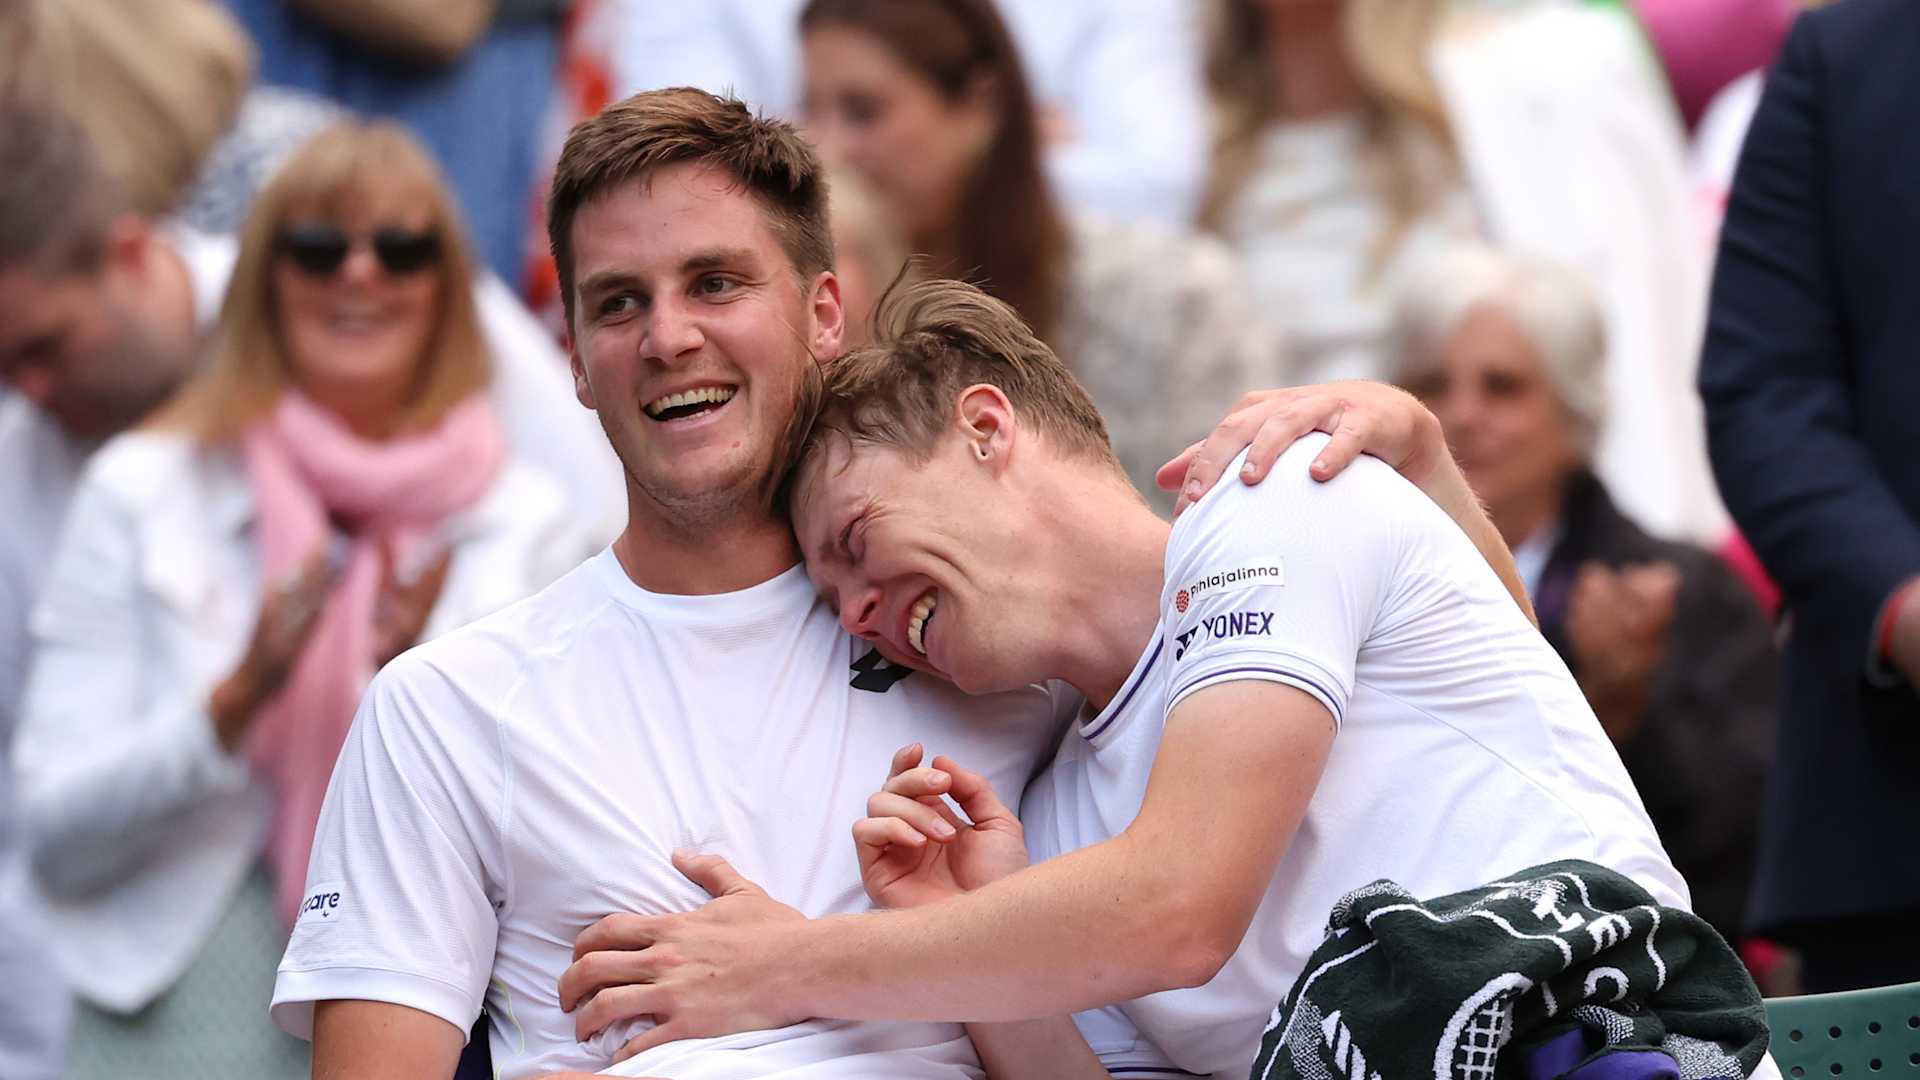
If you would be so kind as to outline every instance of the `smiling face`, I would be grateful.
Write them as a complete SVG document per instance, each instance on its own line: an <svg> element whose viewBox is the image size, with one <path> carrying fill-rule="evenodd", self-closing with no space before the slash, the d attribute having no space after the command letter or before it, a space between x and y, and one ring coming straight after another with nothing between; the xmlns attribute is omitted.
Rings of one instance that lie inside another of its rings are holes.
<svg viewBox="0 0 1920 1080"><path fill-rule="evenodd" d="M572 226L575 297L572 360L579 400L596 412L628 475L635 501L683 528L707 526L741 513L766 514L765 500L790 428L807 364L839 351L841 330L838 284L830 271L802 280L770 227L763 208L725 173L705 164L681 163L607 190L580 205Z"/></svg>
<svg viewBox="0 0 1920 1080"><path fill-rule="evenodd" d="M435 235L433 207L423 195L364 199L333 215L295 211L284 222L271 277L279 332L292 380L305 394L367 432L378 434L389 428L419 388L422 363L428 355L444 301L441 269L437 255L421 261L417 254L391 254ZM346 254L330 267L306 250L328 240L347 242Z"/></svg>
<svg viewBox="0 0 1920 1080"><path fill-rule="evenodd" d="M1408 372L1401 382L1439 417L1448 443L1476 493L1487 502L1496 519L1556 502L1567 475L1585 459L1573 434L1576 426L1552 384L1537 352L1513 320L1495 307L1474 308L1424 363Z"/></svg>
<svg viewBox="0 0 1920 1080"><path fill-rule="evenodd" d="M807 32L804 39L805 78L802 127L829 157L841 159L857 171L905 228L918 236L939 232L956 217L967 184L991 145L996 124L990 92L984 87L951 100L934 83L904 63L879 36L853 27L829 24Z"/></svg>
<svg viewBox="0 0 1920 1080"><path fill-rule="evenodd" d="M1048 677L1041 643L1047 635L1043 583L1024 580L1021 501L1012 496L1009 483L973 455L966 440L956 433L944 437L927 463L916 463L896 448L832 437L809 456L792 496L793 520L810 579L849 632L872 642L888 660L944 677L971 694L1013 689Z"/></svg>

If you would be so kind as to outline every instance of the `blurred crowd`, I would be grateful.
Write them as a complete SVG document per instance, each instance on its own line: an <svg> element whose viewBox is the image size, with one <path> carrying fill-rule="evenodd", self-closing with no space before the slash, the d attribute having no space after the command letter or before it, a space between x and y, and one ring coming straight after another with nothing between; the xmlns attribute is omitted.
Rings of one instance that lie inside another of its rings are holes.
<svg viewBox="0 0 1920 1080"><path fill-rule="evenodd" d="M1920 894L1875 902L1865 881L1824 909L1790 886L1811 817L1839 830L1868 824L1823 810L1824 782L1768 780L1776 758L1858 768L1781 732L1786 628L1869 654L1894 713L1920 720L1896 643L1868 647L1920 563L1824 556L1885 566L1841 615L1820 615L1828 570L1801 568L1808 524L1777 523L1727 479L1752 433L1714 415L1716 482L1699 388L1716 246L1765 76L1802 5L1774 0L706 0L0 0L0 643L0 1077L304 1076L305 1046L271 1028L265 1008L333 758L370 672L414 643L528 595L607 543L625 521L624 479L573 388L541 208L544 179L568 126L633 91L687 84L796 122L831 162L834 237L848 309L860 320L900 275L962 276L1012 304L1086 383L1138 488L1164 508L1153 473L1254 388L1358 378L1396 382L1426 403L1517 560L1542 622L1619 750L1696 904L1774 993L1798 988L1829 923L1897 914ZM1844 718L1865 705L1798 670L1794 712ZM1882 517L1835 531L1920 530L1914 502L1889 498ZM1759 376L1704 373L1714 408ZM1831 466L1839 475L1900 460L1877 450ZM1837 405L1808 422L1848 431L1852 412ZM1735 317L1722 341L1763 332Z"/></svg>

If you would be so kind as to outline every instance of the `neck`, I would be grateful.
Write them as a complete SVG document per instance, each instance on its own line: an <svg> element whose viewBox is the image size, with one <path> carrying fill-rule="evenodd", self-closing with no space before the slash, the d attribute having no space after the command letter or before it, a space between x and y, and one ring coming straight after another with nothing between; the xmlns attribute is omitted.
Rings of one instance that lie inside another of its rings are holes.
<svg viewBox="0 0 1920 1080"><path fill-rule="evenodd" d="M1271 106L1276 120L1313 120L1355 111L1362 106L1365 97L1348 57L1340 4L1277 5L1266 12L1263 49L1273 91Z"/></svg>
<svg viewBox="0 0 1920 1080"><path fill-rule="evenodd" d="M1566 485L1564 479L1559 479L1545 490L1498 504L1489 504L1489 516L1509 548L1514 550L1551 525L1560 515L1564 502Z"/></svg>
<svg viewBox="0 0 1920 1080"><path fill-rule="evenodd" d="M681 595L712 595L742 590L767 581L799 564L800 553L789 524L757 510L740 512L725 520L706 522L695 528L673 521L629 486L629 520L626 528L613 544L613 550L625 573L636 585L650 592Z"/></svg>
<svg viewBox="0 0 1920 1080"><path fill-rule="evenodd" d="M1048 669L1081 692L1095 709L1103 708L1117 694L1156 631L1169 525L1153 513L1121 478L1093 467L1059 473L1062 482L1039 494L1034 507L1036 564L1047 568L1048 594L1043 611L1051 612L1054 648Z"/></svg>

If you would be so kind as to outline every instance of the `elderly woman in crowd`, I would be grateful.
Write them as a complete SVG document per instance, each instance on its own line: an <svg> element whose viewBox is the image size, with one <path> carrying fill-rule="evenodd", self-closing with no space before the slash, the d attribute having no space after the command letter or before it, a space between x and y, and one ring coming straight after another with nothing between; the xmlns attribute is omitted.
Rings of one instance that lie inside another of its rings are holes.
<svg viewBox="0 0 1920 1080"><path fill-rule="evenodd" d="M1440 0L1207 0L1206 74L1217 118L1213 166L1200 220L1239 253L1252 299L1299 358L1299 382L1390 377L1389 332L1396 301L1424 263L1458 244L1483 242L1553 258L1589 272L1608 324L1610 425L1592 458L1636 517L1663 534L1715 541L1726 526L1704 455L1704 435L1692 377L1707 282L1680 125L1667 85L1632 15L1621 6L1594 4L1452 4Z"/></svg>
<svg viewBox="0 0 1920 1080"><path fill-rule="evenodd" d="M934 275L967 278L1011 305L1071 364L1110 423L1116 452L1138 488L1155 498L1154 469L1204 432L1247 387L1279 384L1278 354L1242 295L1232 258L1217 243L1159 228L1072 219L1063 213L1046 177L1035 104L1015 44L991 0L812 0L801 14L805 84L803 116L810 138L860 175Z"/></svg>
<svg viewBox="0 0 1920 1080"><path fill-rule="evenodd" d="M111 441L89 462L34 622L34 650L15 754L21 813L60 965L82 1002L69 1075L303 1076L305 1048L271 1031L264 1008L286 927L301 904L311 834L332 765L367 678L398 651L535 591L586 553L554 482L511 457L486 391L491 373L475 310L468 247L437 171L423 149L396 127L343 125L317 136L266 188L247 223L210 364L154 421Z"/></svg>
<svg viewBox="0 0 1920 1080"><path fill-rule="evenodd" d="M1591 454L1605 417L1605 337L1598 308L1582 278L1555 265L1517 260L1484 249L1462 249L1439 257L1409 291L1394 327L1401 383L1433 409L1460 464L1515 556L1547 638L1566 661L1619 750L1675 863L1692 886L1696 909L1732 941L1739 937L1770 740L1778 673L1768 626L1748 591L1716 557L1693 546L1656 540L1620 512L1591 468Z"/></svg>

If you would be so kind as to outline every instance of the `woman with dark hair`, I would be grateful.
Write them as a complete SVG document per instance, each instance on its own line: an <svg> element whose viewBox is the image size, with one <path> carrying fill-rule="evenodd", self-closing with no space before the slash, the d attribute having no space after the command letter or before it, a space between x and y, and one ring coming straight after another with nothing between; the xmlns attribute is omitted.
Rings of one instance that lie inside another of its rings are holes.
<svg viewBox="0 0 1920 1080"><path fill-rule="evenodd" d="M1245 305L1230 255L1209 241L1139 225L1125 227L1065 215L1046 178L1038 113L1015 44L991 0L814 0L801 13L805 79L804 119L809 133L826 151L857 171L898 221L931 273L970 280L1014 306L1075 368L1114 431L1116 451L1140 490L1151 493L1154 468L1199 435L1244 387L1282 382L1276 349Z"/></svg>

